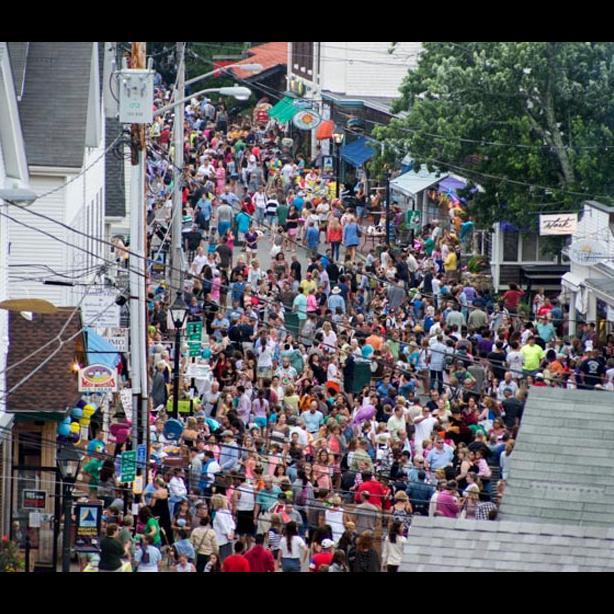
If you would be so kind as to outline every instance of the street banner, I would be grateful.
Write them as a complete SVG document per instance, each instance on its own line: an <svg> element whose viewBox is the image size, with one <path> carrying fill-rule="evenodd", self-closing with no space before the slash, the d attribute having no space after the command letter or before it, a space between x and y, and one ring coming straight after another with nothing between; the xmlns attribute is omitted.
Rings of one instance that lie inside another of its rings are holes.
<svg viewBox="0 0 614 614"><path fill-rule="evenodd" d="M576 234L578 221L578 217L577 213L565 213L561 214L543 214L539 216L540 227L539 236L572 235Z"/></svg>

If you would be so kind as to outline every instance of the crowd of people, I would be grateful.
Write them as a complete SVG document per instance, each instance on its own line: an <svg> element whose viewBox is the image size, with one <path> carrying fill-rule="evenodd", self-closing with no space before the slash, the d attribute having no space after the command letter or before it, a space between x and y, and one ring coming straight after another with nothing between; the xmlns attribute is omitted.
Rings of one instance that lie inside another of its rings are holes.
<svg viewBox="0 0 614 614"><path fill-rule="evenodd" d="M362 183L342 189L337 199L335 180L320 162L295 154L279 126L231 117L223 105L197 98L186 106L183 217L187 262L183 291L191 322L203 322L202 387L185 375L190 359L182 359L181 399L191 399L191 415L172 416L172 367L166 311L177 295L164 276L149 280L149 352L152 381L151 455L155 479L145 487L137 516L126 514L117 480L117 455L122 449L101 432L84 472L93 493L105 500L105 530L98 570L120 571L129 559L136 571L219 572L359 572L398 571L414 515L496 520L527 396L533 386L614 390L614 337L600 344L594 323L579 324L576 336L569 336L565 302L538 290L529 300L514 283L501 295L464 277L458 229L436 222L425 225L408 244L364 250L364 223L381 224L381 193L369 198ZM171 140L172 117L160 117L151 128L148 167L153 254L161 254L173 213L171 195L176 177ZM261 263L263 244L272 251L270 268ZM156 105L165 105L170 92L160 87Z"/></svg>

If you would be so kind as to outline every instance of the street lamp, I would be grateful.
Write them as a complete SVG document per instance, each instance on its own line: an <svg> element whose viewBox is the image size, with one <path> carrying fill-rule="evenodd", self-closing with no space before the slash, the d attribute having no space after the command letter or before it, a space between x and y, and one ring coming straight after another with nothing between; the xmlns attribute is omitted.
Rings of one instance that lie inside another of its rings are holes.
<svg viewBox="0 0 614 614"><path fill-rule="evenodd" d="M62 481L64 526L63 531L62 558L62 572L66 573L70 572L71 549L71 522L73 491L76 480L78 476L82 457L82 452L70 444L62 447L57 458L57 468Z"/></svg>
<svg viewBox="0 0 614 614"><path fill-rule="evenodd" d="M175 108L175 115L177 119L181 117L182 108L181 105L190 100L194 97L209 93L217 93L223 96L230 96L235 98L238 100L248 100L251 95L251 90L246 87L236 85L232 86L219 88L208 88L195 92L190 95L159 109L154 112L153 117L155 118Z"/></svg>
<svg viewBox="0 0 614 614"><path fill-rule="evenodd" d="M180 349L181 337L181 330L185 322L188 312L188 308L184 301L180 290L173 304L170 308L171 319L175 328L175 353L174 362L173 385L173 397L172 418L178 418L178 412L179 392L180 370L180 359L181 353Z"/></svg>
<svg viewBox="0 0 614 614"><path fill-rule="evenodd" d="M344 140L344 135L343 130L336 126L332 136L334 142L336 146L336 162L335 166L336 184L335 193L336 191L336 197L338 200L340 193L340 165L341 159L340 152L341 146Z"/></svg>
<svg viewBox="0 0 614 614"><path fill-rule="evenodd" d="M18 188L12 189L0 189L0 199L10 202L26 205L30 204L38 198L37 194L30 190Z"/></svg>

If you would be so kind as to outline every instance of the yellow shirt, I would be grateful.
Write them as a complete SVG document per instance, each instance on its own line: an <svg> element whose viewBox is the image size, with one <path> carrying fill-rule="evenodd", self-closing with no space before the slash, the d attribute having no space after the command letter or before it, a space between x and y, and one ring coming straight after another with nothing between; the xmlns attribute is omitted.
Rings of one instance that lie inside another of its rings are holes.
<svg viewBox="0 0 614 614"><path fill-rule="evenodd" d="M308 295L312 289L316 289L317 288L316 283L313 279L310 280L306 278L302 280L300 284L300 288L304 290L305 295Z"/></svg>
<svg viewBox="0 0 614 614"><path fill-rule="evenodd" d="M544 350L537 344L531 345L527 344L521 347L520 352L524 357L525 361L523 367L526 371L533 371L539 369L540 362L544 358L545 354Z"/></svg>
<svg viewBox="0 0 614 614"><path fill-rule="evenodd" d="M450 251L444 262L444 269L446 272L453 271L457 271L457 256L455 250L450 250Z"/></svg>

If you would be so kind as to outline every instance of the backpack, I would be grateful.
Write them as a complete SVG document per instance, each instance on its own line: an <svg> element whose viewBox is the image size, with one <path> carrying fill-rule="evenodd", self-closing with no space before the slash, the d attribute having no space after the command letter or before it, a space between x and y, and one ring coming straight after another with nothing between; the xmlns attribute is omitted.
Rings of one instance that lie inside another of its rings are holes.
<svg viewBox="0 0 614 614"><path fill-rule="evenodd" d="M307 505L308 495L308 482L302 486L300 492L296 495L295 505L303 507Z"/></svg>

